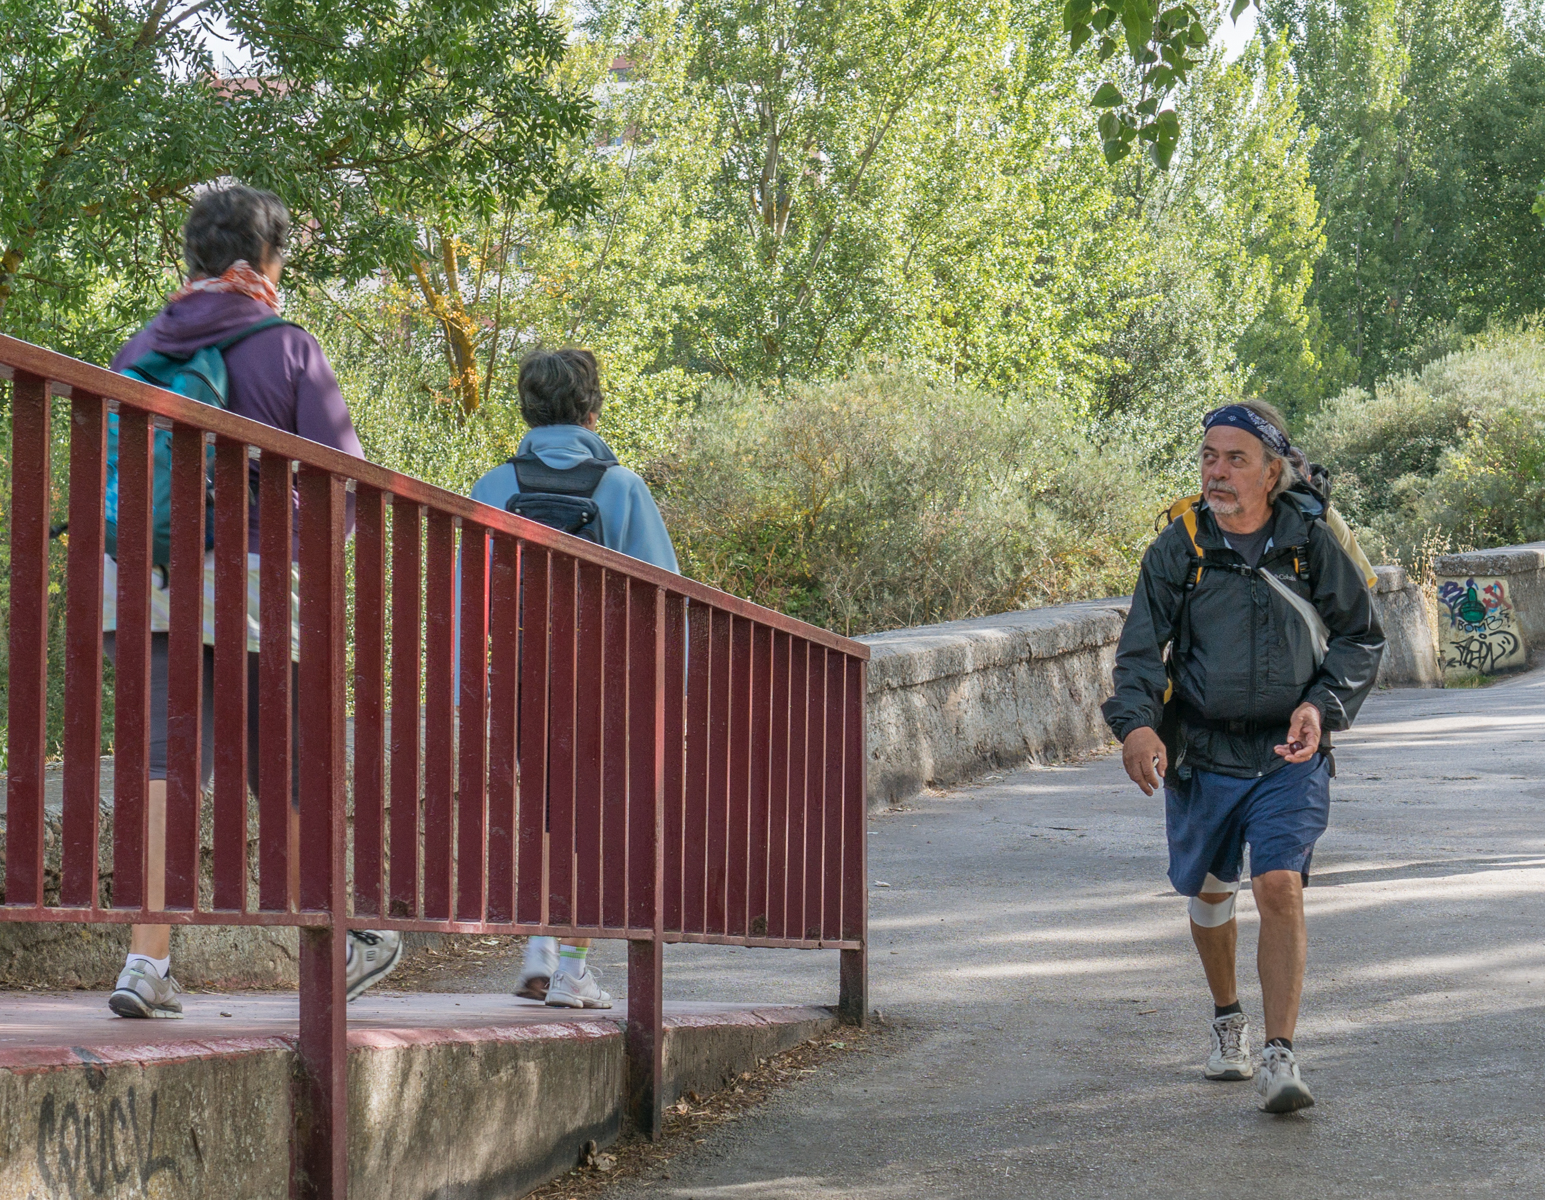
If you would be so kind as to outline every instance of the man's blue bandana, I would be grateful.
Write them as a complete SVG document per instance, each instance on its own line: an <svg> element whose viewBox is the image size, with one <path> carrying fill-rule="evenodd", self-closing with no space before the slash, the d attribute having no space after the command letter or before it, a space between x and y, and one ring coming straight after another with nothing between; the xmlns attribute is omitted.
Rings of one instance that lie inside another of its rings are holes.
<svg viewBox="0 0 1545 1200"><path fill-rule="evenodd" d="M1287 458L1291 446L1288 437L1274 425L1247 407L1237 404L1229 404L1213 410L1205 415L1202 422L1204 431L1220 425L1238 428L1258 438L1267 447L1280 457Z"/></svg>

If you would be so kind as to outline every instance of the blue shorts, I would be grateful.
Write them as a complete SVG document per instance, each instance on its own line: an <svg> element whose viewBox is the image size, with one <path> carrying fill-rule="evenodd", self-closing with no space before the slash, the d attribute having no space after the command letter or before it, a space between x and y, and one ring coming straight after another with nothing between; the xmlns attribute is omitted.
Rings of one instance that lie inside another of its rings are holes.
<svg viewBox="0 0 1545 1200"><path fill-rule="evenodd" d="M1166 825L1170 859L1169 878L1178 893L1193 897L1203 892L1207 874L1227 884L1240 881L1244 846L1249 843L1252 876L1275 870L1298 870L1307 884L1314 845L1327 827L1329 811L1329 766L1323 753L1304 763L1288 764L1263 777L1243 779L1194 769L1178 788L1166 787Z"/></svg>

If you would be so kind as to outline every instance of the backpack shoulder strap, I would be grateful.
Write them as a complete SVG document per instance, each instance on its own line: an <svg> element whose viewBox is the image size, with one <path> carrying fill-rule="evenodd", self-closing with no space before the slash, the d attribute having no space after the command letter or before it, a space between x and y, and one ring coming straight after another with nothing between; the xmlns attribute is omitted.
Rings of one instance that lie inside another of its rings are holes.
<svg viewBox="0 0 1545 1200"><path fill-rule="evenodd" d="M1165 510L1161 510L1155 527L1159 531L1178 520L1182 523L1192 548L1192 564L1187 573L1187 588L1188 592L1200 582L1204 565L1205 552L1197 542L1198 519L1197 510L1201 494L1179 498Z"/></svg>

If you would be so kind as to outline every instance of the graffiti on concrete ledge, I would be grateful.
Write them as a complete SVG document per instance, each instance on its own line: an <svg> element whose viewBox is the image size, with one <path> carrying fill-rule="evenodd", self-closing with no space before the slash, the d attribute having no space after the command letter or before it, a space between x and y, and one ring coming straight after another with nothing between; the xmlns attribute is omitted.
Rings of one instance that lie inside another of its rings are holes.
<svg viewBox="0 0 1545 1200"><path fill-rule="evenodd" d="M1505 578L1470 577L1465 579L1440 579L1437 592L1439 604L1440 650L1444 671L1451 674L1476 673L1486 674L1527 664L1526 649Z"/></svg>
<svg viewBox="0 0 1545 1200"><path fill-rule="evenodd" d="M96 1102L83 1104L73 1097L60 1102L51 1094L43 1096L38 1115L36 1143L37 1168L52 1200L81 1200L89 1196L147 1195L152 1178L168 1170L181 1180L182 1172L174 1157L155 1153L158 1094L150 1094L148 1119L141 1111L135 1087L129 1087L123 1096L106 1097L98 1084L92 1087ZM90 1072L87 1081L94 1081L102 1072Z"/></svg>

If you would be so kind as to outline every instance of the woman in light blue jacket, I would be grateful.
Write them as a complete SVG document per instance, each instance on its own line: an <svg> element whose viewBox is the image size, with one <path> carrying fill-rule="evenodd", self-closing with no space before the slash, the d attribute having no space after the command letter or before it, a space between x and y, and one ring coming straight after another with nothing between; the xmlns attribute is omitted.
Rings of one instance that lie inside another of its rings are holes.
<svg viewBox="0 0 1545 1200"><path fill-rule="evenodd" d="M604 471L589 497L599 511L600 544L675 573L679 571L676 555L655 501L641 476L618 463L615 455L595 431L603 403L596 360L590 350L566 349L554 352L534 352L521 363L518 385L522 414L531 429L518 445L515 460L534 459L553 471L570 471L589 465ZM530 938L515 995L566 1008L611 1008L611 999L585 965L590 939L574 939L559 946L553 937ZM513 459L489 471L472 487L471 498L504 511L521 491Z"/></svg>

